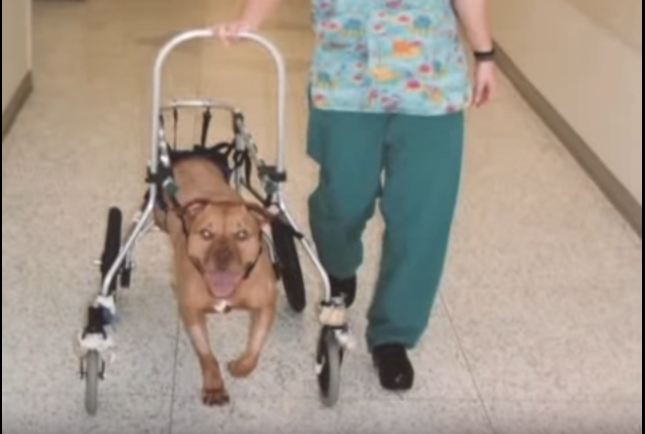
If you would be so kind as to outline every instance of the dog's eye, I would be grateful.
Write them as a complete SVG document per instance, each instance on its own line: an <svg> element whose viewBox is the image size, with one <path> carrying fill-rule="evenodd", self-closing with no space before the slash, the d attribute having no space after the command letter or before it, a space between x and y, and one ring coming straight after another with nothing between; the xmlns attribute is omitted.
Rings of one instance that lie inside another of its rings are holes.
<svg viewBox="0 0 645 434"><path fill-rule="evenodd" d="M205 240L209 241L213 239L214 238L214 234L210 231L205 229L205 230L200 231L200 236Z"/></svg>
<svg viewBox="0 0 645 434"><path fill-rule="evenodd" d="M238 241L245 241L249 239L250 235L250 233L246 230L239 230L235 235L235 236Z"/></svg>

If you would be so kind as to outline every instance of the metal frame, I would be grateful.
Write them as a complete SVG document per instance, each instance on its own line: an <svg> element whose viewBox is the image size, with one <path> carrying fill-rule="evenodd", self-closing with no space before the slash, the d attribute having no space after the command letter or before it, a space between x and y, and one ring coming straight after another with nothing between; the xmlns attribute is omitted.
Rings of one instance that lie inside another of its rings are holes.
<svg viewBox="0 0 645 434"><path fill-rule="evenodd" d="M155 63L153 77L151 131L151 158L149 168L152 177L159 172L160 155L168 145L165 139L165 132L161 122L161 114L178 109L211 109L224 110L234 114L240 114L239 110L226 103L209 100L189 100L179 101L163 106L161 101L162 97L163 71L169 56L176 48L188 42L217 37L214 29L191 30L176 36L161 49ZM133 252L139 239L154 227L153 215L159 193L156 182L150 182L148 199L135 219L119 255L103 280L100 294L94 303L95 307L102 306L113 311L114 307L110 287L124 263L130 265L133 259ZM267 39L252 33L241 33L240 39L256 43L269 52L276 66L278 86L277 95L277 142L278 150L276 168L279 173L284 172L286 159L286 112L287 74L284 59L276 47ZM299 240L303 248L319 273L323 286L323 303L332 303L332 297L329 279L317 255L313 244L304 237ZM275 189L275 205L281 214L296 231L300 230L288 207L282 184L278 182L273 185ZM246 142L245 146L249 146L255 164L258 162L254 144ZM237 182L237 188L241 187L243 183Z"/></svg>
<svg viewBox="0 0 645 434"><path fill-rule="evenodd" d="M277 94L277 120L278 124L277 141L278 150L276 165L268 166L259 158L257 148L252 137L246 130L241 112L229 104L210 100L192 100L176 101L163 107L161 102L162 78L164 67L169 56L178 46L194 40L214 38L216 34L214 29L187 31L174 38L162 48L155 62L153 78L151 133L151 158L149 165L148 196L141 210L135 215L119 254L102 281L100 292L89 310L88 325L79 337L79 350L81 377L86 379L88 390L92 381L102 379L105 366L105 354L109 354L113 345L109 332L110 320L104 318L116 315L116 289L111 289L112 284L123 269L133 267L134 251L139 240L148 232L155 228L154 213L160 193L157 176L170 166L170 145L167 141L163 118L165 113L188 109L222 110L230 112L234 120L235 140L235 151L245 153L261 182L268 199L264 200L261 193L253 187L250 179L246 179L245 166L234 167L233 182L238 191L244 188L263 203L266 207L277 208L280 217L298 233L302 233L287 205L283 185L286 178L285 166L286 160L286 114L285 109L287 89L286 66L281 54L271 42L253 33L241 33L240 38L260 45L270 53L276 65L278 85ZM313 244L303 236L298 238L303 248L319 273L323 286L321 305L322 312L340 313L342 320L330 325L322 313L319 319L324 328L330 328L341 349L350 349L354 346L348 330L344 300L332 297L330 281L317 255ZM97 352L103 364L98 379L91 379L86 368L89 355ZM339 384L336 380L334 390L325 391L325 403L332 405L337 401ZM271 256L275 255L273 243L269 243ZM265 234L266 241L270 241L269 236ZM316 363L320 364L321 360L317 358Z"/></svg>

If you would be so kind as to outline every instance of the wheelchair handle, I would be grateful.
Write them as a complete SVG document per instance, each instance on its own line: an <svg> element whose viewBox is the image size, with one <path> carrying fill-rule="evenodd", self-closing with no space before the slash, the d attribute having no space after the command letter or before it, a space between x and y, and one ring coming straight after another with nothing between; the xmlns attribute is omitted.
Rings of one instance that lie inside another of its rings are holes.
<svg viewBox="0 0 645 434"><path fill-rule="evenodd" d="M169 56L175 49L184 44L195 40L217 38L217 32L214 27L209 29L200 29L187 31L178 35L168 42L160 51L156 59L153 76L152 107L152 137L151 152L152 158L150 170L153 175L157 173L157 165L159 154L158 142L160 138L160 116L162 108L162 78L165 65ZM277 167L278 172L284 172L286 160L286 94L287 78L286 65L283 57L274 44L267 39L254 33L242 32L237 36L242 40L250 41L259 45L269 52L276 66L278 86L277 93L277 144L278 148Z"/></svg>

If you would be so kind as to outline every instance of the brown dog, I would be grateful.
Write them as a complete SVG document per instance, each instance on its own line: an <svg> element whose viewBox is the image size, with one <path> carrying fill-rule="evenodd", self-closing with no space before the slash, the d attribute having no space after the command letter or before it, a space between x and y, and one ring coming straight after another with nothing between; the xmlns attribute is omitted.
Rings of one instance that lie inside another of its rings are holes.
<svg viewBox="0 0 645 434"><path fill-rule="evenodd" d="M203 403L210 406L227 404L229 399L222 377L219 364L211 349L206 322L207 314L225 312L236 309L249 310L252 319L249 339L245 352L236 360L228 364L228 369L234 377L246 377L256 368L262 350L275 317L277 295L276 278L270 256L263 242L262 226L267 220L261 208L246 204L238 194L230 187L221 171L212 162L196 157L180 161L173 167L175 180L179 188L178 201L183 207L179 210L165 212L160 209L156 210L156 223L169 234L173 246L176 277L176 295L182 320L198 357L203 375Z"/></svg>

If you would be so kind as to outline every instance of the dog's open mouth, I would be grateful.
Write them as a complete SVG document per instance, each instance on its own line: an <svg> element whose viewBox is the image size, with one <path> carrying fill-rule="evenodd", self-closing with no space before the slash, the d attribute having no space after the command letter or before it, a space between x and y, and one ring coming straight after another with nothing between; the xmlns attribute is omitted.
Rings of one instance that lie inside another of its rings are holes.
<svg viewBox="0 0 645 434"><path fill-rule="evenodd" d="M241 282L242 276L236 273L230 272L208 272L205 277L212 295L219 299L226 299L231 297Z"/></svg>

